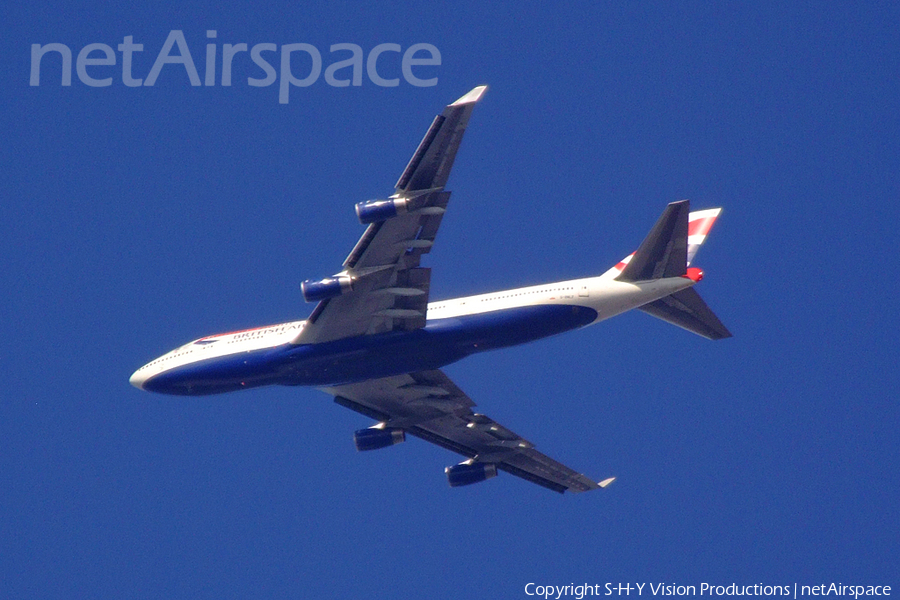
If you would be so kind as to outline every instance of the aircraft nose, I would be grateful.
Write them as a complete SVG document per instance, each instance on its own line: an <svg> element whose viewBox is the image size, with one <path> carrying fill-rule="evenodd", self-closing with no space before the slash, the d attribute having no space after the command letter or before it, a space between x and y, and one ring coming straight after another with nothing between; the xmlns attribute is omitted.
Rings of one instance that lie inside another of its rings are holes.
<svg viewBox="0 0 900 600"><path fill-rule="evenodd" d="M129 383L133 386L139 389L143 389L143 385L147 378L146 374L143 371L143 367L133 373L129 379Z"/></svg>

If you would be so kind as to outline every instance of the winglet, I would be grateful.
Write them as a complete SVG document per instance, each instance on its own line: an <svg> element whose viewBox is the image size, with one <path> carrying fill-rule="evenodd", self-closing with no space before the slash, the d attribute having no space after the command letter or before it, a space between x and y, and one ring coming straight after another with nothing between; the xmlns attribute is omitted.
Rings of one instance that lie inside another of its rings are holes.
<svg viewBox="0 0 900 600"><path fill-rule="evenodd" d="M607 479L606 479L598 483L599 487L604 488L605 488L614 481L615 481L616 477L612 477Z"/></svg>
<svg viewBox="0 0 900 600"><path fill-rule="evenodd" d="M456 101L449 105L452 106L456 106L474 103L480 100L482 96L487 89L487 85L483 85L474 88Z"/></svg>

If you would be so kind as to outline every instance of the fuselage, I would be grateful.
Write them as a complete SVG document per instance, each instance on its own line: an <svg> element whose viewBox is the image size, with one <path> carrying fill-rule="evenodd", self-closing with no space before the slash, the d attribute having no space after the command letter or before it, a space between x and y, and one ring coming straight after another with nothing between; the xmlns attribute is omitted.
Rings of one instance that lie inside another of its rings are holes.
<svg viewBox="0 0 900 600"><path fill-rule="evenodd" d="M479 352L521 344L592 324L674 293L696 283L685 276L629 283L602 276L528 287L429 303L425 328L409 331L394 331L313 344L294 344L307 321L297 321L204 337L179 347L141 367L130 378L132 385L146 390L179 395L205 395L269 385L330 386L438 368Z"/></svg>

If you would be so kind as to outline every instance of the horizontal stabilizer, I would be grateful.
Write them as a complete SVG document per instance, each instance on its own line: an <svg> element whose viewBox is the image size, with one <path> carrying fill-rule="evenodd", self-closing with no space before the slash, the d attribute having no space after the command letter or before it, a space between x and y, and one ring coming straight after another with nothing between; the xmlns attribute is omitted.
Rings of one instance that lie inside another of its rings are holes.
<svg viewBox="0 0 900 600"><path fill-rule="evenodd" d="M679 277L685 274L687 266L689 200L670 203L653 228L641 244L621 273L615 278L620 281L633 282L672 277Z"/></svg>
<svg viewBox="0 0 900 600"><path fill-rule="evenodd" d="M639 310L709 339L716 340L732 337L732 335L716 316L694 289L688 288L640 307Z"/></svg>

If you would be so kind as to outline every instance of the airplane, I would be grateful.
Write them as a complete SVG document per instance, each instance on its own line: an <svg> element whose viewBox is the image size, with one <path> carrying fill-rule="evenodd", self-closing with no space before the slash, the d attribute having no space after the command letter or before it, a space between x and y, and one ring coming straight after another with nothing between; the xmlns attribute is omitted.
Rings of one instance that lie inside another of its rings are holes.
<svg viewBox="0 0 900 600"><path fill-rule="evenodd" d="M444 469L451 488L481 482L503 471L563 494L607 487L615 478L594 481L539 452L533 444L485 415L472 410L476 404L439 369L470 355L520 344L590 325L635 308L712 340L732 336L693 288L704 273L690 264L720 213L719 208L691 212L687 200L670 203L637 250L601 275L433 302L429 301L430 268L420 266L420 258L431 250L450 197L445 186L473 109L487 89L479 85L448 106L433 121L388 198L357 203L356 216L367 227L335 276L300 283L304 300L317 303L307 319L203 337L183 345L142 366L130 378L131 385L150 392L194 396L221 393L269 385L314 386L333 396L338 404L375 420L376 424L353 434L359 452L400 444L409 434L467 457L462 462Z"/></svg>

